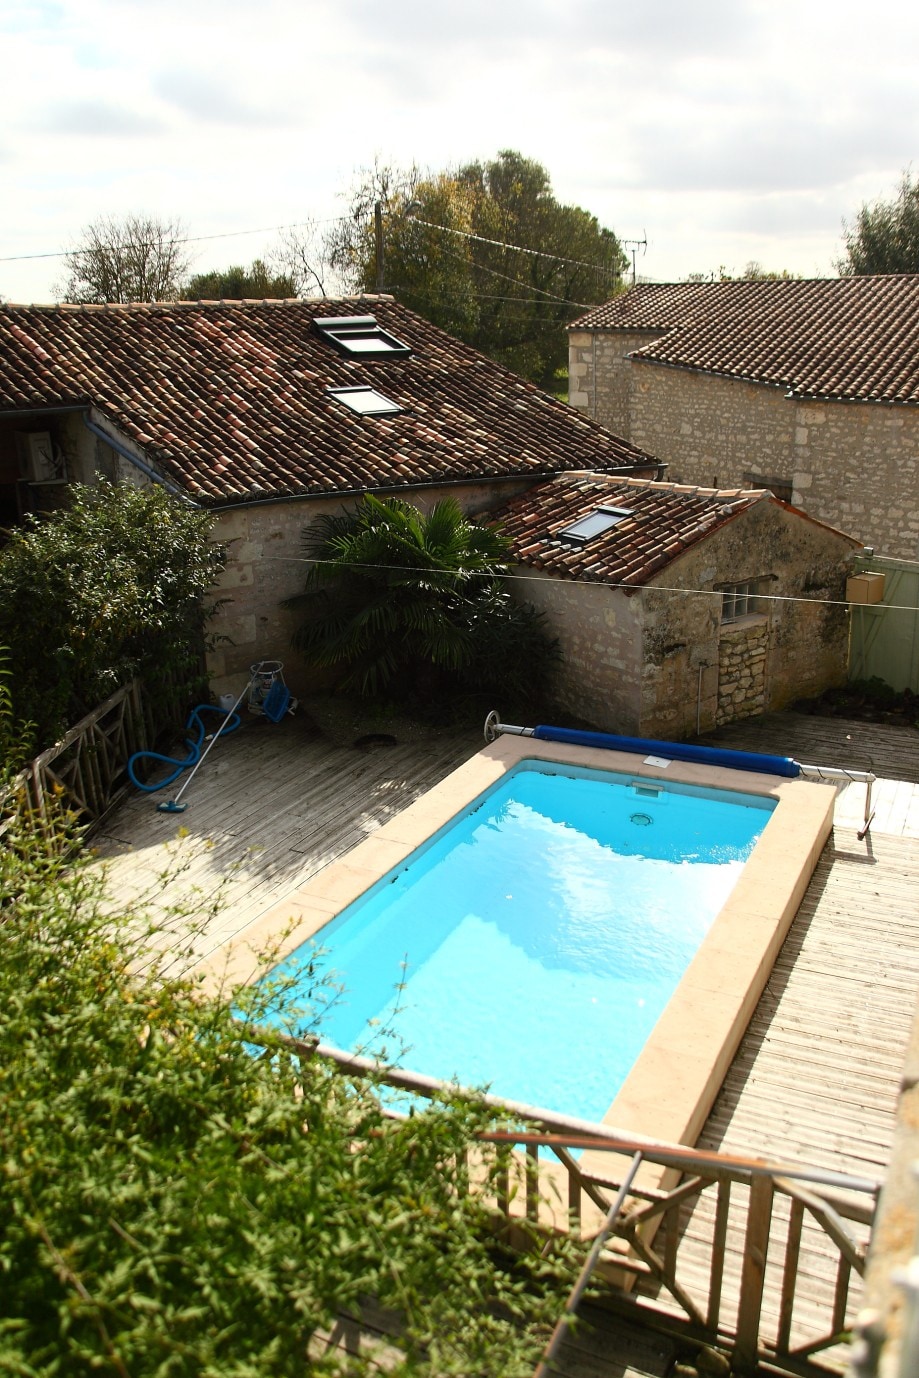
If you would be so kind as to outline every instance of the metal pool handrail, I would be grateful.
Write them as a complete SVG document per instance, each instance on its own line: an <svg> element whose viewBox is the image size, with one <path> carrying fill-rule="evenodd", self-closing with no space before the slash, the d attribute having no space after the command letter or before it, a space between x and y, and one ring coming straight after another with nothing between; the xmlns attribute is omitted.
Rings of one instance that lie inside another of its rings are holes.
<svg viewBox="0 0 919 1378"><path fill-rule="evenodd" d="M801 776L828 782L865 782L866 794L863 827L856 833L860 841L867 835L875 812L872 806L872 786L877 778L873 772L800 763L793 758L686 743L680 743L542 725L530 728L502 723L493 709L485 718L484 737L489 744L502 734L532 737L536 739L634 753L655 755L663 759L685 761L795 778Z"/></svg>

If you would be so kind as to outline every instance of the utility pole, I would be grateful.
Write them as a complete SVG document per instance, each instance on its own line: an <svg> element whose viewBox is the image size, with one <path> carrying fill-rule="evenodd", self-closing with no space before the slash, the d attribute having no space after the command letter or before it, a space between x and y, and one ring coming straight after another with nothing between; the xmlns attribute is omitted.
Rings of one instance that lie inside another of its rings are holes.
<svg viewBox="0 0 919 1378"><path fill-rule="evenodd" d="M382 294L384 290L384 254L382 208L381 201L376 201L374 208L375 248L375 290L377 294Z"/></svg>

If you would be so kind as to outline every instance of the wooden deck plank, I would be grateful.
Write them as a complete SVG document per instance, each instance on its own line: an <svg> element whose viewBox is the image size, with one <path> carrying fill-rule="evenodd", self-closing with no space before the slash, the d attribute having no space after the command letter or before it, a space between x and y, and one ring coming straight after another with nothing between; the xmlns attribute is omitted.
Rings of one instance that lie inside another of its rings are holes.
<svg viewBox="0 0 919 1378"><path fill-rule="evenodd" d="M919 784L919 735L915 728L785 711L726 725L696 740L705 743L770 754L787 755L803 763L863 771L870 770L880 777Z"/></svg>
<svg viewBox="0 0 919 1378"><path fill-rule="evenodd" d="M878 769L878 816L866 840L857 839L864 802L862 785L849 785L838 794L836 832L825 850L699 1142L703 1146L880 1177L887 1163L902 1060L919 986L919 733L782 714L720 731L719 743L822 764ZM116 898L128 903L140 891L160 891L159 875L172 852L188 866L170 894L209 896L222 887L227 905L184 952L177 934L162 934L163 950L175 949L177 964L211 951L479 749L478 733L430 733L368 755L293 718L273 728L260 723L219 744L188 790L189 809L182 816L157 814L156 796L140 795L123 805L96 842L111 871ZM627 1348L622 1322L599 1310L566 1348L562 1373L572 1378L656 1378L665 1370ZM833 1279L819 1231L805 1223L794 1334L806 1331ZM714 1200L704 1192L693 1212L685 1211L679 1259L689 1290L705 1297L710 1267L705 1241L714 1225ZM737 1211L744 1193L738 1190L726 1237L724 1319L734 1317L745 1242ZM780 1222L767 1265L766 1323L777 1328L780 1302L773 1255L782 1247L784 1224ZM640 1331L642 1345L663 1348L663 1343ZM787 1217L787 1202L779 1201L780 1221Z"/></svg>
<svg viewBox="0 0 919 1378"><path fill-rule="evenodd" d="M857 858L867 847L850 834L838 831L825 850L785 944L701 1136L700 1147L783 1158L881 1179L888 1161L903 1053L914 1016L919 979L919 845L898 837L875 836L872 845L873 866L865 868ZM817 1298L833 1286L833 1269L818 1232L812 1232L796 1298L797 1330L813 1325ZM685 1219L680 1261L688 1277L702 1288L708 1275L708 1253L704 1242L713 1228L714 1207L703 1199ZM739 1227L730 1229L725 1256L724 1317L735 1315L745 1245ZM778 1325L779 1298L769 1285L762 1312L768 1325ZM860 912L866 907L880 920L866 929ZM859 1280L853 1280L853 1296L859 1296Z"/></svg>

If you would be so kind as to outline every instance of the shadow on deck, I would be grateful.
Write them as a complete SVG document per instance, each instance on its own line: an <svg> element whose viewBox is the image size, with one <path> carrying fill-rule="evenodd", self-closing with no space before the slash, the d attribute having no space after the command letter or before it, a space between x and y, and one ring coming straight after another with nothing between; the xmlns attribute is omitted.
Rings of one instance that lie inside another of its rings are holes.
<svg viewBox="0 0 919 1378"><path fill-rule="evenodd" d="M908 729L783 713L726 728L703 740L829 766L872 769L890 785L891 822L879 824L860 842L848 814L826 847L762 997L699 1141L700 1146L882 1177L889 1160L901 1070L919 987L919 823L916 785L919 780L919 733ZM258 720L220 744L188 791L189 810L179 818L156 812L156 795L135 796L118 810L96 842L116 899L130 906L143 896L155 904L166 867L182 867L169 896L199 908L219 893L222 905L186 952L178 930L174 939L183 961L203 958L246 928L256 917L398 812L480 748L479 731L422 730L409 739L363 751L348 743L346 733L322 734L306 716L273 726ZM591 1307L588 1324L568 1344L557 1371L568 1378L661 1378L674 1358L674 1346ZM725 1263L726 1315L742 1265L743 1239L728 1238ZM827 1284L817 1257L801 1286L818 1288ZM691 1261L694 1224L691 1215L685 1221L683 1251ZM775 1319L780 1299L767 1295L765 1313Z"/></svg>

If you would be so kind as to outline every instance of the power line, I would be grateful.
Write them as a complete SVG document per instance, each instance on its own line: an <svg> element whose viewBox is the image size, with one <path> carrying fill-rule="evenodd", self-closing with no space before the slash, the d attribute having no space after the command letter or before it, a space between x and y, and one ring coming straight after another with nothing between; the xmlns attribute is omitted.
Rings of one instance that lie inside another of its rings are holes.
<svg viewBox="0 0 919 1378"><path fill-rule="evenodd" d="M478 271L490 273L495 276L514 285L522 287L526 292L538 293L543 297L560 304L569 305L581 310L590 310L590 304L580 303L564 298L516 278L483 264L473 262L471 266ZM451 254L449 250L445 250L446 255L464 264L467 261L457 254Z"/></svg>
<svg viewBox="0 0 919 1378"><path fill-rule="evenodd" d="M545 583L545 575L529 575L506 572L464 571L434 566L413 567L405 565L373 564L362 561L344 561L330 558L299 556L262 556L263 559L276 562L304 564L313 566L324 565L358 571L364 570L408 574L442 574L464 579L475 578L493 580L500 579L519 582ZM703 596L722 599L722 590L712 589L688 588L655 584L639 584L587 578L579 575L575 582L598 585L635 592L646 590L688 596ZM860 606L843 599L825 599L763 593L749 596L765 602L847 607ZM914 605L875 604L886 611L904 611L919 614L919 609Z"/></svg>
<svg viewBox="0 0 919 1378"><path fill-rule="evenodd" d="M170 247L182 244L194 243L295 229L304 226L340 221L346 218L338 216L321 219L312 219L286 224L205 235L177 237L163 242L165 246ZM0 263L66 257L74 253L80 253L80 249L55 251L43 253L6 256L0 257ZM149 241L138 246L144 248L156 248L159 241Z"/></svg>
<svg viewBox="0 0 919 1378"><path fill-rule="evenodd" d="M478 234L427 221L413 214L409 219L414 223L422 224L426 227L489 245L506 249L575 266L582 266L597 272L606 272L618 279L622 273L614 268L606 268L600 264L570 258L482 236Z"/></svg>

